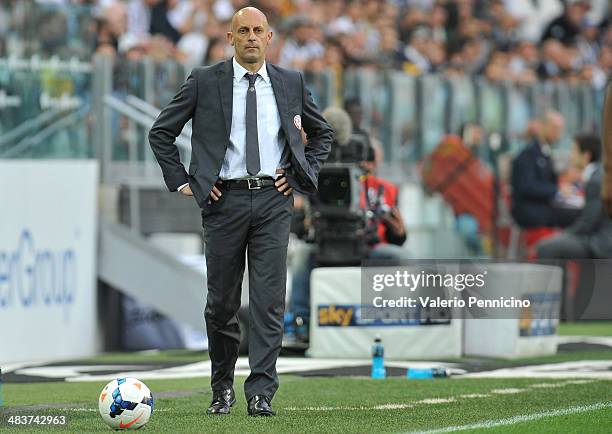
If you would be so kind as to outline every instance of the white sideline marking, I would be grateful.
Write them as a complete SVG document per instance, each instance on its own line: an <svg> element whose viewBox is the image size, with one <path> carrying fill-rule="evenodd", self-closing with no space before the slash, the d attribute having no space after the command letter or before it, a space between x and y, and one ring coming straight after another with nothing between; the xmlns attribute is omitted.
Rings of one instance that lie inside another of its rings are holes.
<svg viewBox="0 0 612 434"><path fill-rule="evenodd" d="M512 394L521 393L527 391L527 389L521 388L504 388L500 389L495 389L491 390L491 393L496 394Z"/></svg>
<svg viewBox="0 0 612 434"><path fill-rule="evenodd" d="M287 407L282 410L288 411L330 411L363 410L383 410L406 409L415 407L415 405L420 404L431 405L449 403L457 401L453 396L449 398L429 398L409 403L389 403L370 407L366 406L328 406L306 407Z"/></svg>
<svg viewBox="0 0 612 434"><path fill-rule="evenodd" d="M469 399L482 398L486 398L490 396L489 394L477 393L472 393L470 394L463 394L458 396L458 398L463 399Z"/></svg>
<svg viewBox="0 0 612 434"><path fill-rule="evenodd" d="M289 411L333 411L354 410L369 410L373 408L365 407L348 407L338 406L334 407L328 406L319 406L315 407L287 407L282 410Z"/></svg>
<svg viewBox="0 0 612 434"><path fill-rule="evenodd" d="M96 408L70 407L59 407L57 408L52 407L48 408L44 408L44 410L51 410L59 412L89 412L98 413L100 409ZM13 412L17 413L22 412L30 412L33 410L25 409L21 409L19 405L15 407L5 407L9 412ZM155 408L153 413L164 412L170 412L176 409L169 407L165 407L163 408Z"/></svg>
<svg viewBox="0 0 612 434"><path fill-rule="evenodd" d="M538 389L557 388L563 387L567 384L559 382L561 383L539 383L530 385L529 387Z"/></svg>
<svg viewBox="0 0 612 434"><path fill-rule="evenodd" d="M524 378L555 379L569 379L573 378L605 380L606 379L612 379L612 360L583 360L576 361L534 365L503 368L487 371L469 373L461 376L461 378Z"/></svg>
<svg viewBox="0 0 612 434"><path fill-rule="evenodd" d="M93 365L79 366L39 366L43 363L27 364L14 364L2 366L3 372L14 372L19 375L52 378L63 378L67 381L109 381L115 378L131 376L144 380L155 379L171 379L209 377L211 373L210 360L202 361L179 366L160 368L144 365L115 365L111 368L106 364L97 365L97 370L108 371L104 374L96 374ZM460 378L515 378L566 379L570 378L603 379L612 379L612 361L591 361L588 360L509 368L503 368L489 371L466 373L454 363L445 363L426 361L390 361L387 366L400 368L441 366L450 369L453 374L463 374ZM280 357L277 363L277 373L296 373L324 369L339 369L347 367L366 366L371 363L371 359L303 359ZM235 375L249 376L250 372L247 358L241 357L236 364Z"/></svg>
<svg viewBox="0 0 612 434"><path fill-rule="evenodd" d="M451 397L449 398L431 398L425 399L418 401L414 402L417 404L426 404L428 405L433 404L437 404L450 403L455 401L455 398Z"/></svg>
<svg viewBox="0 0 612 434"><path fill-rule="evenodd" d="M67 381L71 382L88 381L109 381L115 378L130 376L143 380L154 379L172 379L206 377L211 376L211 365L209 359L184 365L165 368L152 369L146 366L139 366L124 372L119 371L106 374L97 374L78 370L73 367L42 367L34 373L22 370L17 374L49 377L56 377L59 369L63 370ZM331 359L279 357L276 368L279 374L284 373L290 374L317 370L367 366L371 365L371 359ZM458 374L464 371L457 368L457 363L446 363L434 361L389 361L386 366L406 369L410 367L425 367L438 366L451 369L451 373ZM248 376L250 371L247 357L240 357L236 364L234 376Z"/></svg>
<svg viewBox="0 0 612 434"><path fill-rule="evenodd" d="M412 408L415 406L411 404L398 404L388 403L390 404L386 404L375 406L374 409L379 410L386 410L401 409L405 409Z"/></svg>
<svg viewBox="0 0 612 434"><path fill-rule="evenodd" d="M435 434L477 429L490 428L512 425L541 419L551 417L561 416L598 410L606 408L612 408L612 401L607 401L589 405L570 407L563 409L530 414L524 415L520 415L498 420L490 420L474 424L458 426L451 426L443 428L426 431L419 431L418 434Z"/></svg>
<svg viewBox="0 0 612 434"><path fill-rule="evenodd" d="M612 337L600 336L602 337L594 336L557 336L557 340L558 344L579 343L584 343L600 345L605 346L612 347Z"/></svg>
<svg viewBox="0 0 612 434"><path fill-rule="evenodd" d="M568 385L579 385L592 383L596 380L568 380L566 381L557 382L551 383L540 383L532 384L528 387L535 388L555 388L564 387Z"/></svg>
<svg viewBox="0 0 612 434"><path fill-rule="evenodd" d="M570 381L566 381L565 384L578 384L576 385L583 384L587 384L592 383L595 381L593 380L568 380Z"/></svg>
<svg viewBox="0 0 612 434"><path fill-rule="evenodd" d="M364 406L332 406L302 407L287 407L283 410L290 411L342 411L365 410L388 410L413 408L417 405L421 404L426 405L432 405L450 403L465 399L488 398L491 394L500 395L505 395L529 392L528 388L502 388L500 389L493 389L488 393L474 393L458 395L457 397L439 398L428 398L408 403L389 403L370 407ZM552 383L537 383L527 386L533 388L557 388L572 384L584 384L593 383L595 380L569 380L565 381Z"/></svg>

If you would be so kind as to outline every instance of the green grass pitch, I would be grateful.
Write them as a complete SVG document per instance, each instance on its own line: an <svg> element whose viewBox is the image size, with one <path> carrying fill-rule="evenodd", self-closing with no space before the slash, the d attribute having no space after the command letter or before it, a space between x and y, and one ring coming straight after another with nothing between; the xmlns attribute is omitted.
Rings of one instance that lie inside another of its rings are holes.
<svg viewBox="0 0 612 434"><path fill-rule="evenodd" d="M473 426L465 432L569 432L582 433L609 432L612 425L612 381L587 381L523 379L459 379L409 380L402 378L375 380L363 378L306 378L282 375L280 389L273 403L278 412L277 418L249 418L246 414L246 401L238 392L238 402L229 416L206 416L205 410L209 400L207 379L151 380L146 383L158 396L155 400L155 411L149 423L143 429L148 432L209 432L220 433L281 432L286 433L309 432L361 433L380 432L398 433ZM33 383L5 385L6 407L1 431L24 432L24 427L10 428L5 420L8 415L33 414L66 415L68 422L65 428L52 430L70 432L110 432L98 416L96 399L103 383ZM235 386L239 392L242 382L242 377Z"/></svg>
<svg viewBox="0 0 612 434"><path fill-rule="evenodd" d="M229 416L206 416L205 411L210 399L209 379L144 380L154 394L155 408L150 422L142 429L146 432L177 433L389 433L431 432L546 433L612 433L612 381L598 378L582 379L473 379L457 377L431 380L410 380L398 377L380 380L358 377L303 377L292 375L281 375L281 386L272 404L279 415L274 418L249 418L246 413L246 404L242 389L243 378L236 378L237 403ZM64 382L4 383L4 407L0 421L0 432L111 432L98 415L97 398L105 382ZM135 362L196 362L208 357L204 352L169 351L156 354L110 354L86 361L90 363L117 364ZM6 418L12 415L44 415L66 415L68 425L60 428L10 427ZM580 360L612 360L612 351L597 351L564 353L544 358L524 359L515 362L533 364ZM564 334L594 332L590 329L565 327ZM609 335L610 325L592 324L604 336Z"/></svg>

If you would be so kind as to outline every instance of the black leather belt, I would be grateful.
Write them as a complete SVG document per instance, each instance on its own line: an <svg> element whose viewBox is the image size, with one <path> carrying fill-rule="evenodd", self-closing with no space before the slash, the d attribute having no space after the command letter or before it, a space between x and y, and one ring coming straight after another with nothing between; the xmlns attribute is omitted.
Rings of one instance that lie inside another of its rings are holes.
<svg viewBox="0 0 612 434"><path fill-rule="evenodd" d="M234 189L246 189L250 190L261 189L261 188L274 185L275 179L271 177L262 177L260 178L239 179L235 180L223 180L220 185L221 187L229 190Z"/></svg>

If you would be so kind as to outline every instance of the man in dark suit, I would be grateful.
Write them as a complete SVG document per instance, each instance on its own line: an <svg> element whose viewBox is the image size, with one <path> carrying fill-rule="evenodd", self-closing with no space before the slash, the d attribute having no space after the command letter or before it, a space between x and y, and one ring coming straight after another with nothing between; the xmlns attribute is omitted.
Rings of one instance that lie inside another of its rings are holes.
<svg viewBox="0 0 612 434"><path fill-rule="evenodd" d="M536 136L533 140L513 161L511 178L512 188L512 215L518 225L524 228L535 227L566 227L576 218L576 211L562 208L555 206L555 201L563 196L557 186L557 175L554 168L552 158L552 148L562 137L564 126L564 120L561 114L550 110L536 124Z"/></svg>
<svg viewBox="0 0 612 434"><path fill-rule="evenodd" d="M603 171L601 163L601 144L598 137L586 135L577 137L572 150L572 164L582 171L585 184L585 204L575 222L559 235L553 238L542 241L536 246L538 258L545 259L591 259L612 258L612 221L604 211L602 201L600 196Z"/></svg>
<svg viewBox="0 0 612 434"><path fill-rule="evenodd" d="M286 283L286 257L293 202L292 191L311 192L316 190L319 170L330 150L333 132L320 114L305 86L302 74L265 63L265 51L272 37L265 15L257 9L248 6L235 14L227 37L235 52L234 58L209 67L195 68L172 101L163 109L150 131L149 140L169 189L194 197L201 209L206 247L208 293L205 313L212 370L211 382L213 398L207 414L227 414L235 401L233 382L240 338L238 313L246 250L249 263L249 361L251 372L244 384L248 414L254 416L274 416L271 401L279 385L276 362L281 347ZM193 119L191 164L187 173L180 161L175 139L189 119ZM302 128L307 136L306 146L302 140Z"/></svg>

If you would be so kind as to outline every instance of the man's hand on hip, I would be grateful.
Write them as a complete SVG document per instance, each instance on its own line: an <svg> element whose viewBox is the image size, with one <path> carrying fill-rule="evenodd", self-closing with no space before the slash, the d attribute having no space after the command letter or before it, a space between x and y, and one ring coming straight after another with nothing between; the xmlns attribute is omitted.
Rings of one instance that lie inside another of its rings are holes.
<svg viewBox="0 0 612 434"><path fill-rule="evenodd" d="M187 185L181 189L180 192L181 193L184 195L189 196L193 196L193 193L189 185Z"/></svg>
<svg viewBox="0 0 612 434"><path fill-rule="evenodd" d="M219 185L223 182L220 180L219 179L213 187L209 195L210 198L215 201L218 201L222 195L222 194L217 185Z"/></svg>
<svg viewBox="0 0 612 434"><path fill-rule="evenodd" d="M286 177L284 176L285 170L283 169L278 169L277 168L276 173L281 175L276 179L275 186L279 192L280 192L287 196L291 194L293 191L293 189L289 184Z"/></svg>

